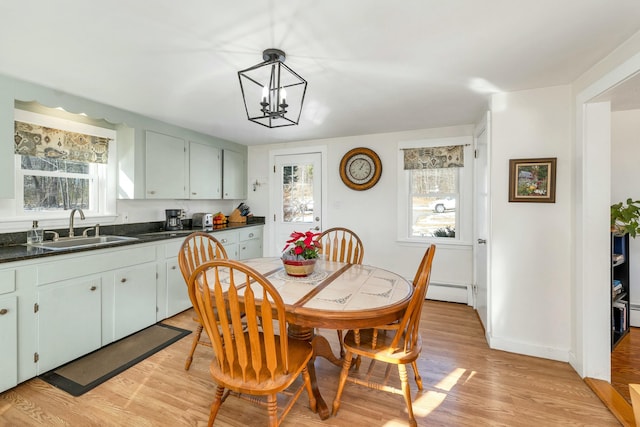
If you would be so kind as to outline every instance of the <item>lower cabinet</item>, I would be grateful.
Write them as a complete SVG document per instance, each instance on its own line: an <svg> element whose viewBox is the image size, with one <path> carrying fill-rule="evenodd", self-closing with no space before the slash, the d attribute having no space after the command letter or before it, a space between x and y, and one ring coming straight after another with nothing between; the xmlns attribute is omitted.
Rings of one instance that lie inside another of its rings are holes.
<svg viewBox="0 0 640 427"><path fill-rule="evenodd" d="M238 246L239 236L237 231L219 231L211 234L224 246L228 258L235 260L239 259L239 255Z"/></svg>
<svg viewBox="0 0 640 427"><path fill-rule="evenodd" d="M95 276L48 284L40 288L37 295L37 354L36 358L38 363L37 374L41 374L101 347L102 342L101 335L101 280L99 276Z"/></svg>
<svg viewBox="0 0 640 427"><path fill-rule="evenodd" d="M252 227L239 230L239 260L262 257L263 255L263 240L262 227Z"/></svg>
<svg viewBox="0 0 640 427"><path fill-rule="evenodd" d="M18 382L18 349L17 310L17 297L14 296L0 297L0 345L2 349L0 352L0 390L4 390L15 386Z"/></svg>
<svg viewBox="0 0 640 427"><path fill-rule="evenodd" d="M170 317L191 307L192 305L188 292L186 284L179 267L176 249L172 258L167 259L166 266L167 288L167 313L166 317Z"/></svg>
<svg viewBox="0 0 640 427"><path fill-rule="evenodd" d="M156 267L154 263L149 263L141 265L114 271L114 302L113 306L114 314L114 340L120 339L156 323Z"/></svg>

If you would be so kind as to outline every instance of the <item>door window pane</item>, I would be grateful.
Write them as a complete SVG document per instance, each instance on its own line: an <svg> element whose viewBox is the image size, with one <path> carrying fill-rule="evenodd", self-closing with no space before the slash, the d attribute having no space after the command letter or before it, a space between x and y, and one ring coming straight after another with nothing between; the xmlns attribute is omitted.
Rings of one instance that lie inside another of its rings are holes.
<svg viewBox="0 0 640 427"><path fill-rule="evenodd" d="M283 208L282 217L284 222L313 222L313 207L314 203L313 194L313 164L305 165L293 165L283 166Z"/></svg>

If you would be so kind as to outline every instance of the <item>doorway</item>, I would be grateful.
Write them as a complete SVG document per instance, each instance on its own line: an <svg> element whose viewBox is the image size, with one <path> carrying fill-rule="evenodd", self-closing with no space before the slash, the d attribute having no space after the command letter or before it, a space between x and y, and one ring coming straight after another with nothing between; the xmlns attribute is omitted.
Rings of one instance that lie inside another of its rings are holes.
<svg viewBox="0 0 640 427"><path fill-rule="evenodd" d="M576 261L574 279L574 305L576 316L575 359L571 362L580 375L611 382L610 335L610 306L611 290L602 285L610 281L610 257L609 210L603 207L611 205L611 134L610 129L611 107L623 93L617 90L633 80L640 88L640 81L637 74L640 70L640 58L636 55L620 65L580 92L576 98L576 153L580 163L576 164L576 194L575 243ZM640 97L636 96L635 103L640 106ZM625 89L624 93L640 93Z"/></svg>
<svg viewBox="0 0 640 427"><path fill-rule="evenodd" d="M293 232L320 231L322 226L322 154L318 152L307 152L309 153L285 154L274 155L274 183L271 203L274 221L274 245L272 249L273 253L281 253L285 243Z"/></svg>
<svg viewBox="0 0 640 427"><path fill-rule="evenodd" d="M475 139L474 188L474 305L482 324L488 341L491 334L490 330L489 307L489 279L488 274L490 270L488 265L489 259L488 255L489 219L489 204L490 196L488 156L489 144L489 129L490 117L488 112L483 125Z"/></svg>

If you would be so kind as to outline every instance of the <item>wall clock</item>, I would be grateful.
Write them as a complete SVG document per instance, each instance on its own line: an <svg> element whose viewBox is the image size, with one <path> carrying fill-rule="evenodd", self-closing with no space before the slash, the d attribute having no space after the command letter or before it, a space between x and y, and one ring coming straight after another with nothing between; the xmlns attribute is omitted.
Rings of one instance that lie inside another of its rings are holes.
<svg viewBox="0 0 640 427"><path fill-rule="evenodd" d="M368 189L374 186L380 178L382 171L382 165L379 157L373 150L362 147L349 150L343 157L340 163L340 175L342 180L349 188L360 191Z"/></svg>

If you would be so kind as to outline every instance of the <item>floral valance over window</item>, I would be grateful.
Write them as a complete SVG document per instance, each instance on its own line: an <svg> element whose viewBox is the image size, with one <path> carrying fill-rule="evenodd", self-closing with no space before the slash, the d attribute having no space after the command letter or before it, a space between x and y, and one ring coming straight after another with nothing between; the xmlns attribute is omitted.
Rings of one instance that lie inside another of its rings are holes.
<svg viewBox="0 0 640 427"><path fill-rule="evenodd" d="M464 167L464 158L463 154L464 150L464 145L451 146L429 147L403 149L404 153L404 170L419 169L431 169L457 167Z"/></svg>
<svg viewBox="0 0 640 427"><path fill-rule="evenodd" d="M59 159L84 162L106 164L108 160L108 146L110 139L108 138L72 132L36 125L18 121L14 121L14 154L33 156L42 158Z"/></svg>

